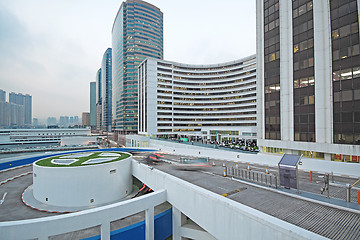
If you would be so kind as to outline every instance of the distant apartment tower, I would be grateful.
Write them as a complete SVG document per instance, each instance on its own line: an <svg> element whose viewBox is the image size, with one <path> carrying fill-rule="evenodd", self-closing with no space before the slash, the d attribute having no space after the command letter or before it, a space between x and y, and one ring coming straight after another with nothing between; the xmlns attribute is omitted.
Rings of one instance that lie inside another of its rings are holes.
<svg viewBox="0 0 360 240"><path fill-rule="evenodd" d="M90 113L88 112L83 112L82 115L82 126L88 126L86 127L90 126Z"/></svg>
<svg viewBox="0 0 360 240"><path fill-rule="evenodd" d="M258 142L263 152L288 153L302 154L306 157L338 161L359 162L360 150L360 75L359 14L360 2L356 0L323 0L319 1L309 0L257 0L257 57L258 135Z"/></svg>
<svg viewBox="0 0 360 240"><path fill-rule="evenodd" d="M102 130L110 132L112 129L111 130L112 122L112 50L113 49L109 48L105 51L102 61L101 68L102 69L101 74L101 80L102 109Z"/></svg>
<svg viewBox="0 0 360 240"><path fill-rule="evenodd" d="M21 125L31 125L32 123L32 96L28 95L29 94L24 95L20 93L16 93L12 92L10 93L9 94L9 103L15 104L23 106L24 110L24 120L16 120L15 122L19 123ZM13 107L19 109L14 112L18 111L20 112L19 108L15 107ZM17 117L20 119L23 117L21 116Z"/></svg>
<svg viewBox="0 0 360 240"><path fill-rule="evenodd" d="M9 105L6 101L6 93L5 91L0 89L0 127L8 127L9 125L9 115L8 111Z"/></svg>
<svg viewBox="0 0 360 240"><path fill-rule="evenodd" d="M139 105L139 120L138 133L158 137L201 137L208 140L215 140L256 139L256 56L252 55L241 59L225 63L206 65L191 65L149 58L143 61L139 67Z"/></svg>
<svg viewBox="0 0 360 240"><path fill-rule="evenodd" d="M102 118L102 89L101 72L102 72L101 68L97 71L96 78L96 130L101 130Z"/></svg>
<svg viewBox="0 0 360 240"><path fill-rule="evenodd" d="M70 119L69 116L60 116L59 123L60 126L63 127L69 127L70 123Z"/></svg>
<svg viewBox="0 0 360 240"><path fill-rule="evenodd" d="M6 100L6 92L4 90L0 89L0 102L5 102Z"/></svg>
<svg viewBox="0 0 360 240"><path fill-rule="evenodd" d="M47 120L47 126L53 126L57 125L57 121L56 117L48 117Z"/></svg>
<svg viewBox="0 0 360 240"><path fill-rule="evenodd" d="M90 123L91 129L95 129L96 127L96 82L90 82Z"/></svg>
<svg viewBox="0 0 360 240"><path fill-rule="evenodd" d="M114 21L112 32L113 76L113 93L112 91L113 99L113 129L118 133L122 134L133 133L137 133L138 117L137 67L146 57L150 57L158 59L163 59L163 13L155 6L143 1L137 0L128 0L122 3Z"/></svg>

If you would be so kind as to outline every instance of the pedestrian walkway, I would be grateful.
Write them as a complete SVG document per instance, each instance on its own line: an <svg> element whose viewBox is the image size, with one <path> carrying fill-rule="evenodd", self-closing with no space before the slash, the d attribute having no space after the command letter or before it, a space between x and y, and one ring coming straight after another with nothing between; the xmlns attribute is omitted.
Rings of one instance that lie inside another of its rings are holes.
<svg viewBox="0 0 360 240"><path fill-rule="evenodd" d="M215 149L185 144L181 143L150 139L150 147L156 149L170 153L182 155L187 155L196 157L200 156L207 157L229 161L264 165L276 167L282 156L273 154L262 153L254 154L237 151L230 151L223 149ZM304 158L303 156L302 161L302 165L298 167L300 170L321 172L322 173L329 173L333 172L334 175L343 176L349 176L359 178L360 176L360 163L337 162L318 159Z"/></svg>

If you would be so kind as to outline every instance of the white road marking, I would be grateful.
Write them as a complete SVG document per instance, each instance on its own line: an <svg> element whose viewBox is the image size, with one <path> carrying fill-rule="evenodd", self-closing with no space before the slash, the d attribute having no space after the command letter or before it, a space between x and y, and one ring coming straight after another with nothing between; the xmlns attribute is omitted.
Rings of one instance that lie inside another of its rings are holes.
<svg viewBox="0 0 360 240"><path fill-rule="evenodd" d="M7 194L7 192L5 192L2 198L2 200L0 200L0 205L3 203Z"/></svg>

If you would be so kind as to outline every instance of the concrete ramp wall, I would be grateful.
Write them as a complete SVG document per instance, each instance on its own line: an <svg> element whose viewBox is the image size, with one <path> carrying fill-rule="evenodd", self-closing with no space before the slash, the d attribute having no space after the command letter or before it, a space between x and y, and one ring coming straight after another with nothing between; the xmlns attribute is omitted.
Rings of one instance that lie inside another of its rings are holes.
<svg viewBox="0 0 360 240"><path fill-rule="evenodd" d="M139 163L133 160L133 175L140 180L156 191L162 189L166 189L167 197L167 201L214 237L217 239L270 239L327 239L323 237L308 231L246 206L194 185L148 166ZM173 228L173 232L178 231ZM177 228L182 226L173 226Z"/></svg>

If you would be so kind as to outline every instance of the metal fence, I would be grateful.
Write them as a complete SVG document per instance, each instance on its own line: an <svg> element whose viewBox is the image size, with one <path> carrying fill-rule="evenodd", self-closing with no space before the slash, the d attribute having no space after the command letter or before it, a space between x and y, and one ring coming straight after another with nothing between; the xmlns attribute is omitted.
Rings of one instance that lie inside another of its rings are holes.
<svg viewBox="0 0 360 240"><path fill-rule="evenodd" d="M224 173L225 175L249 181L269 186L271 187L278 188L277 180L277 176L273 174L255 171L231 167L224 167Z"/></svg>

